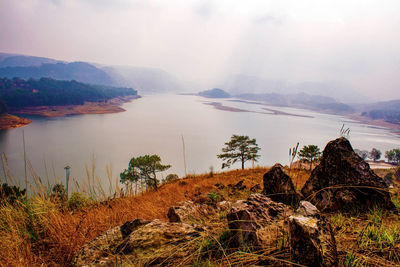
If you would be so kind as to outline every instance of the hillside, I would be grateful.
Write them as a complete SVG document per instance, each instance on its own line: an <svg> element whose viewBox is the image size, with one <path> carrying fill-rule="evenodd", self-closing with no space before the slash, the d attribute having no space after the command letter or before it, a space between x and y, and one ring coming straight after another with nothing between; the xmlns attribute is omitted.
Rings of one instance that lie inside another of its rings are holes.
<svg viewBox="0 0 400 267"><path fill-rule="evenodd" d="M236 95L235 97L246 100L251 100L262 101L268 104L278 106L284 106L301 108L315 110L315 111L331 113L340 114L346 114L353 113L354 109L350 106L344 103L338 102L334 99L330 97L317 95L312 95L304 93L290 94L268 93L263 94L244 94Z"/></svg>
<svg viewBox="0 0 400 267"><path fill-rule="evenodd" d="M66 62L48 58L12 54L0 53L0 77L12 78L17 77L27 79L33 78L38 79L45 77L60 80L74 80L85 83L127 87L133 87L145 93L174 92L182 91L182 86L176 78L164 70L153 68L149 68L125 66L108 66L84 62Z"/></svg>
<svg viewBox="0 0 400 267"><path fill-rule="evenodd" d="M26 79L39 79L43 77L55 79L60 80L75 80L81 82L95 84L110 85L114 85L113 79L109 75L103 71L90 64L83 62L75 62L71 63L64 63L46 64L42 64L38 66L26 66L6 67L0 68L0 77L12 78L16 77Z"/></svg>
<svg viewBox="0 0 400 267"><path fill-rule="evenodd" d="M107 86L91 85L82 83L75 81L60 81L47 78L42 78L38 80L32 79L27 80L16 78L12 79L0 78L0 97L11 110L27 107L41 106L81 105L85 102L104 102L116 97L123 96L137 95L137 92L131 88L120 88Z"/></svg>
<svg viewBox="0 0 400 267"><path fill-rule="evenodd" d="M382 120L386 122L396 124L400 124L400 100L394 100L390 101L378 102L366 105L362 105L358 106L358 109L361 114L361 116L369 118L375 120Z"/></svg>
<svg viewBox="0 0 400 267"><path fill-rule="evenodd" d="M270 194L266 189L278 190L280 180L290 176L296 194L303 191L314 175L307 170L283 168L278 164L272 168L260 167L249 169L188 176L163 183L158 189L145 192L136 196L131 195L110 180L112 198L104 199L104 190L96 186L81 188L85 191L91 192L91 196L79 193L66 202L53 194L39 181L38 196L32 199L32 219L26 218L30 206L0 205L0 218L11 228L1 228L0 233L4 238L0 240L0 261L6 265L45 266L78 266L91 262L98 266L99 260L105 264L145 266L152 265L219 266L236 266L261 265L288 266L294 260L291 255L292 240L280 214L284 211L293 214L289 207L270 200L265 194L274 199L282 194ZM400 240L398 225L400 218L396 212L379 206L371 206L364 210L360 207L355 206L346 210L325 211L316 217L298 217L303 220L324 220L325 225L329 224L335 237L336 256L340 266L368 265L397 266L400 262L399 254ZM235 227L251 227L245 229L256 229L257 235L243 235L243 243L260 238L265 244L261 249L251 242L246 246L235 243ZM266 222L239 219L240 224L232 225L232 212L239 208L247 211L239 214L255 216L259 220L265 215ZM389 191L395 204L400 208L399 189L397 186ZM381 177L394 175L395 169L377 171ZM366 171L382 184L382 180L367 168L358 174L365 175ZM325 239L330 234L311 238L321 238L324 251L328 250ZM364 190L358 197L364 197L372 192L360 187L353 192ZM309 246L302 260L315 256ZM304 245L308 237L299 232L300 244ZM29 229L27 236L17 229ZM348 169L355 174L356 164ZM359 157L355 159L361 167L363 163ZM93 201L96 196L104 201ZM267 182L276 183L268 188ZM265 201L255 205L252 201ZM336 152L330 157L338 157ZM180 239L186 235L190 239ZM138 232L139 236L129 235Z"/></svg>
<svg viewBox="0 0 400 267"><path fill-rule="evenodd" d="M218 88L213 88L213 89L202 91L198 93L198 95L209 98L229 98L230 96L230 94L223 90Z"/></svg>

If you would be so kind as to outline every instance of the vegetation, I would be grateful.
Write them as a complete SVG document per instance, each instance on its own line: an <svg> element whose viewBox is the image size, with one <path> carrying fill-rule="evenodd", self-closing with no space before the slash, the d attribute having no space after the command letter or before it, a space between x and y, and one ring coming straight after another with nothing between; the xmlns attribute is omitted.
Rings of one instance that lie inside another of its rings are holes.
<svg viewBox="0 0 400 267"><path fill-rule="evenodd" d="M369 156L372 160L373 158L373 161L378 161L376 160L380 159L382 153L381 152L381 151L375 148L373 148L369 154Z"/></svg>
<svg viewBox="0 0 400 267"><path fill-rule="evenodd" d="M217 157L223 160L222 168L229 167L240 160L242 169L244 169L245 162L249 160L256 161L261 156L257 154L260 149L257 144L255 139L250 139L249 136L232 135L231 140L225 143L225 147L222 150L222 154L217 155Z"/></svg>
<svg viewBox="0 0 400 267"><path fill-rule="evenodd" d="M0 115L6 113L7 113L8 109L7 110L7 106L0 98Z"/></svg>
<svg viewBox="0 0 400 267"><path fill-rule="evenodd" d="M400 163L400 149L391 149L393 150L386 151L385 156L388 160L388 161L393 163L398 164Z"/></svg>
<svg viewBox="0 0 400 267"><path fill-rule="evenodd" d="M199 93L199 95L204 97L211 98L228 98L231 96L227 92L223 90L218 88L214 88L214 89L203 91Z"/></svg>
<svg viewBox="0 0 400 267"><path fill-rule="evenodd" d="M16 78L10 79L4 78L0 78L0 97L10 109L16 109L26 107L38 106L75 105L81 105L85 102L104 102L110 99L121 96L137 95L137 91L130 88L119 88L107 86L93 85L86 84L75 81L60 81L47 78L42 78L38 80L31 79L27 80Z"/></svg>
<svg viewBox="0 0 400 267"><path fill-rule="evenodd" d="M137 185L139 181L143 191L144 185L148 186L151 188L157 189L159 182L156 175L157 172L165 171L171 167L171 165L161 165L161 158L157 155L146 155L144 156L134 157L130 160L128 169L125 169L120 175L121 183L125 184L128 183L135 183L135 193L137 193Z"/></svg>
<svg viewBox="0 0 400 267"><path fill-rule="evenodd" d="M298 156L301 161L310 163L310 170L312 170L312 166L313 162L315 162L319 161L321 154L322 154L319 147L315 145L306 145L308 146L303 146L303 148L298 152Z"/></svg>

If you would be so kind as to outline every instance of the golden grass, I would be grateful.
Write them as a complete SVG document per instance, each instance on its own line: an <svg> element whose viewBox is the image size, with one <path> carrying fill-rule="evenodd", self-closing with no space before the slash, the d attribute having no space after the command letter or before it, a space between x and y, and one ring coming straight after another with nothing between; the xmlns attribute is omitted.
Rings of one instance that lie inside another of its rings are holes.
<svg viewBox="0 0 400 267"><path fill-rule="evenodd" d="M0 204L0 266L67 266L80 247L100 234L111 228L137 218L152 220L157 219L167 220L167 212L169 207L181 201L192 199L194 195L199 193L206 194L211 191L216 191L215 184L220 183L225 185L234 184L242 180L248 189L257 184L262 185L262 178L268 168L258 167L253 169L239 170L211 174L193 175L178 180L163 184L157 191L149 191L137 196L124 197L102 202L98 202L94 205L78 210L60 210L55 202L43 194L38 194L26 203L19 202L13 206L6 204ZM343 214L331 215L331 220L336 232L339 250L346 251L350 248L354 256L366 263L385 262L388 253L394 254L400 250L400 244L396 243L391 247L384 247L382 251L376 251L376 242L367 243L372 249L366 250L365 245L369 240L362 230L366 227L368 220L379 218L379 214L372 213L365 218ZM245 262L250 263L257 259L272 257L269 252L257 253L230 252L222 250L224 254L212 264L223 265L230 263L241 264ZM393 226L400 223L398 217L387 215L382 222L387 229L376 227L367 231L375 231L378 237L387 235L385 231L394 236L400 229ZM297 190L300 190L310 175L309 170L285 169L292 178ZM210 236L216 236L224 231L224 226L220 221L210 222L216 232ZM248 191L231 196L229 200L245 198ZM342 262L346 261L346 256L342 255ZM393 255L390 260L397 260ZM381 257L379 253L387 253ZM288 252L280 251L282 255Z"/></svg>

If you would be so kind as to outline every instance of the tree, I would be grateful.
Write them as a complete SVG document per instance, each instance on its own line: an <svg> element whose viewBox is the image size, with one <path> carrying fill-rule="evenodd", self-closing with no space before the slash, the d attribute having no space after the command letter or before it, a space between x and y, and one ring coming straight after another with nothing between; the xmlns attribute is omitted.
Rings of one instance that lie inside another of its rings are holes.
<svg viewBox="0 0 400 267"><path fill-rule="evenodd" d="M308 146L303 146L303 148L299 151L298 156L301 161L309 162L310 164L310 170L312 170L312 166L313 162L315 162L319 161L321 154L320 149L318 146L314 145L306 145Z"/></svg>
<svg viewBox="0 0 400 267"><path fill-rule="evenodd" d="M378 161L376 160L380 159L382 153L381 152L381 151L375 148L373 148L369 154L369 156L372 160L373 158L373 161Z"/></svg>
<svg viewBox="0 0 400 267"><path fill-rule="evenodd" d="M257 161L257 159L261 156L257 154L260 149L256 143L256 139L250 139L249 136L232 135L231 140L225 143L225 147L222 150L222 154L216 156L226 162L222 162L222 168L229 167L233 164L239 161L241 162L242 169L244 169L244 165L246 161L251 160Z"/></svg>
<svg viewBox="0 0 400 267"><path fill-rule="evenodd" d="M388 160L390 162L392 162L398 164L400 161L400 149L391 149L393 150L386 151L385 156Z"/></svg>
<svg viewBox="0 0 400 267"><path fill-rule="evenodd" d="M136 186L136 192L137 190L137 182L141 181L143 187L143 182L148 186L152 188L157 189L159 182L156 175L157 172L164 171L171 167L171 165L161 165L161 158L157 155L146 155L144 156L140 156L136 158L134 157L130 160L128 169L124 169L120 176L121 183L125 183L129 182L131 183L135 182Z"/></svg>
<svg viewBox="0 0 400 267"><path fill-rule="evenodd" d="M368 156L369 152L365 150L355 149L354 148L354 152L364 160L368 158Z"/></svg>

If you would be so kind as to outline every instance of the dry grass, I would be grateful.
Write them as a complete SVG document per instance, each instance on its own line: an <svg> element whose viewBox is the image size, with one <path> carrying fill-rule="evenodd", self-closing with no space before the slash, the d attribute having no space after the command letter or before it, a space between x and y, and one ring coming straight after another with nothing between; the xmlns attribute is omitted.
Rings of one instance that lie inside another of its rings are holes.
<svg viewBox="0 0 400 267"><path fill-rule="evenodd" d="M232 184L244 179L244 184L248 188L258 184L262 185L263 174L269 169L264 167L258 167L253 169L235 170L221 173L194 175L164 184L156 191L150 191L135 197L124 197L102 202L80 210L62 211L55 202L43 194L39 194L25 203L21 202L13 206L5 204L0 205L0 266L67 266L80 247L100 234L113 227L137 218L153 220L158 219L167 220L166 215L169 207L181 201L191 199L198 193L206 194L212 191L216 191L215 184L220 183L225 185ZM363 263L373 265L377 263L390 266L390 262L400 263L397 255L400 251L400 244L398 240L399 226L400 222L398 215L380 213L375 210L363 217L358 214L328 214L335 229L342 262ZM206 222L212 230L208 236L198 244L197 252L198 266L206 266L240 264L245 265L277 258L285 258L289 252L284 249L258 252L252 251L226 251L222 243L226 225L224 221L224 214L219 214L220 218ZM292 178L297 189L300 190L310 174L308 170L285 169ZM250 193L249 189L230 196L228 200L243 199ZM213 258L215 251L209 250L211 244L215 247L211 247L220 253L218 257ZM227 199L227 191L221 190L217 192ZM187 259L186 263L193 264L192 259ZM381 175L387 174L382 171ZM208 257L203 256L208 253ZM358 266L354 264L348 266Z"/></svg>

